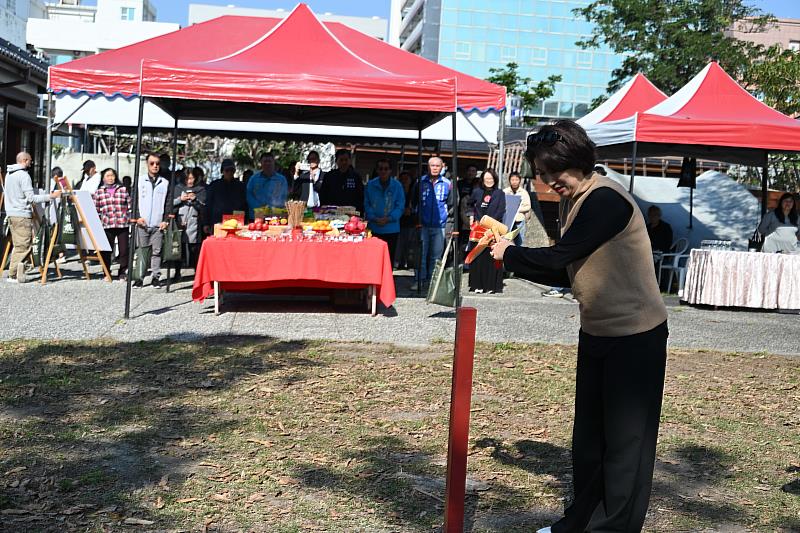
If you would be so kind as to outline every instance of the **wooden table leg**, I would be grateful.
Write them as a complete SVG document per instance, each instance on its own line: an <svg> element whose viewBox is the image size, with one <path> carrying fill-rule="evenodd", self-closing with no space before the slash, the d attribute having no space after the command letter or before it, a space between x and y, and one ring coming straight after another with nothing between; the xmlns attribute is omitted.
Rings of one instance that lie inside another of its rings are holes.
<svg viewBox="0 0 800 533"><path fill-rule="evenodd" d="M213 282L214 286L214 313L215 315L219 315L220 296L220 291L219 282L215 281Z"/></svg>
<svg viewBox="0 0 800 533"><path fill-rule="evenodd" d="M372 316L376 316L377 312L377 285L370 285L371 301L371 312Z"/></svg>

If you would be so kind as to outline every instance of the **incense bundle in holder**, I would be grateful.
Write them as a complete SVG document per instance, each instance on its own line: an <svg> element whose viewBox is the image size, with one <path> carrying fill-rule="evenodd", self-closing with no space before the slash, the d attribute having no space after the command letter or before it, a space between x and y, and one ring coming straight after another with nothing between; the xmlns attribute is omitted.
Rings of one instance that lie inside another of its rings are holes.
<svg viewBox="0 0 800 533"><path fill-rule="evenodd" d="M288 224L291 229L302 225L303 217L307 206L306 202L293 200L286 203Z"/></svg>

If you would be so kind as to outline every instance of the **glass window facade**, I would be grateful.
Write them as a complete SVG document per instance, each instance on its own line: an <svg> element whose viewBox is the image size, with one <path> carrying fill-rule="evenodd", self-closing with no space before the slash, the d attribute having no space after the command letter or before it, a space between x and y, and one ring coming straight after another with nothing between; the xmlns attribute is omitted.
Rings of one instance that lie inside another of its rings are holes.
<svg viewBox="0 0 800 533"><path fill-rule="evenodd" d="M582 50L574 43L590 35L592 28L590 24L573 14L571 10L589 5L589 0L441 0L441 18L438 62L480 78L488 77L490 68L501 68L510 62L518 62L520 74L531 78L536 82L558 73L563 77L552 98L526 113L549 118L559 117L578 118L586 114L591 100L605 93L612 70L621 65L621 58L606 48Z"/></svg>

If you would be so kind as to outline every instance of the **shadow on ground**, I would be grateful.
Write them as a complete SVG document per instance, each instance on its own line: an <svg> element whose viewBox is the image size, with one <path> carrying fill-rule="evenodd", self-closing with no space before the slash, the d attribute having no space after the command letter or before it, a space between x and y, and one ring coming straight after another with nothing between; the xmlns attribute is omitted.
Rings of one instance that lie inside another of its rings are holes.
<svg viewBox="0 0 800 533"><path fill-rule="evenodd" d="M226 390L248 376L267 375L280 369L304 369L321 363L303 356L304 342L284 342L257 336L205 337L190 343L169 340L129 343L20 343L15 351L0 358L0 475L12 473L23 479L6 485L0 478L0 523L18 530L52 531L81 530L97 522L99 514L118 520L156 520L152 511L131 497L137 490L156 484L180 484L193 475L198 463L207 455L202 441L215 433L231 430L237 422L230 413L211 407L185 408L178 399L205 391Z"/></svg>

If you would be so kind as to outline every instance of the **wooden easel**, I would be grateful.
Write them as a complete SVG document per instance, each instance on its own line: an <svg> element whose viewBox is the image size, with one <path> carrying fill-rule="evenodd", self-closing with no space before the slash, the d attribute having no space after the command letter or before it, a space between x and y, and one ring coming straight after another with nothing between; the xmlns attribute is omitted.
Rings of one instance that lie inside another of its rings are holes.
<svg viewBox="0 0 800 533"><path fill-rule="evenodd" d="M62 177L56 181L62 193L70 193L62 195L61 202L70 201L76 208L79 219L75 228L76 241L76 245L86 280L91 280L87 263L90 259L99 261L105 275L105 280L111 282L112 278L109 270L103 259L95 238L91 229L85 222L86 218L80 203L76 201L72 195L73 189L66 177ZM47 270L46 265L49 265L57 239L58 232L56 230L51 237L46 256L46 261L42 273L42 284L46 284ZM88 254L84 248L81 241L84 229L90 240L94 254ZM67 209L66 205L62 204L62 209ZM56 268L58 273L58 267L56 263Z"/></svg>
<svg viewBox="0 0 800 533"><path fill-rule="evenodd" d="M0 276L6 267L6 263L13 247L13 242L9 233L4 249L2 257L2 261L0 261ZM35 267L35 263L33 257L33 248L23 261L28 261L33 269ZM34 209L32 213L32 219L40 225L47 222L45 221L40 221ZM62 276L58 265L53 259L53 263L59 280ZM47 272L44 264L38 268L41 273ZM48 254L48 263L50 258Z"/></svg>

